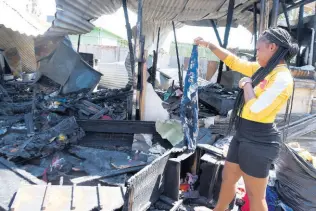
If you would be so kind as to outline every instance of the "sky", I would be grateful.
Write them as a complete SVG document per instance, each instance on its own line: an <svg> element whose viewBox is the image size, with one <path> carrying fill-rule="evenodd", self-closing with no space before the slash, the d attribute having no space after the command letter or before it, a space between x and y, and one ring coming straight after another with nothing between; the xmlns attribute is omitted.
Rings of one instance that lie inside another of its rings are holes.
<svg viewBox="0 0 316 211"><path fill-rule="evenodd" d="M104 28L116 34L125 39L127 39L127 35L125 25L125 21L123 9L121 8L115 13L111 15L105 15L93 22L96 26ZM178 42L189 43L193 43L194 38L198 37L202 37L207 41L217 42L217 40L213 28L209 27L201 27L185 26L181 28L176 30ZM241 26L237 28L232 28L230 34L228 45L228 47L236 48L236 47L244 49L253 49L252 36L248 30ZM55 11L55 0L39 0L39 6L42 12L41 18L45 19L47 15L54 15ZM169 51L170 43L174 40L172 31L170 33L166 40L162 46L165 50ZM137 19L137 15L131 11L129 11L129 15L130 23L132 27L136 24ZM225 28L220 26L219 31L222 41L223 39Z"/></svg>

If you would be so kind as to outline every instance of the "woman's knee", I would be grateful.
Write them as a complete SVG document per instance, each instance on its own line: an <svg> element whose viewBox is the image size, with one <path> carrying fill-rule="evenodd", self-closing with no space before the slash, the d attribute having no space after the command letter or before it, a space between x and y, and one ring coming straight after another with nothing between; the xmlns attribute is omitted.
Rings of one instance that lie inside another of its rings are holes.
<svg viewBox="0 0 316 211"><path fill-rule="evenodd" d="M237 183L241 176L241 171L238 164L230 163L226 163L223 170L222 175L222 181L226 183L232 184L233 185Z"/></svg>
<svg viewBox="0 0 316 211"><path fill-rule="evenodd" d="M254 203L256 203L265 202L266 198L265 194L259 193L255 191L250 190L252 189L249 190L248 188L247 193L249 200L253 202Z"/></svg>

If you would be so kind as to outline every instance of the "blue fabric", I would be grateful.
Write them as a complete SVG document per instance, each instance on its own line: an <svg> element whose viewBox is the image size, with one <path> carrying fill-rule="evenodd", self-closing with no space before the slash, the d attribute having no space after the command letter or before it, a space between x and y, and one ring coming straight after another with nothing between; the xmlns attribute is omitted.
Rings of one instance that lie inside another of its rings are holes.
<svg viewBox="0 0 316 211"><path fill-rule="evenodd" d="M266 200L268 207L268 211L275 211L277 207L281 207L284 211L293 211L293 209L292 209L285 204L280 200L278 195L276 191L273 187L268 186L266 190Z"/></svg>
<svg viewBox="0 0 316 211"><path fill-rule="evenodd" d="M198 47L194 44L192 51L190 60L189 65L185 79L184 84L183 96L182 97L180 109L180 115L182 123L184 135L184 140L189 150L195 150L197 141L198 131L198 82L197 84L198 76Z"/></svg>

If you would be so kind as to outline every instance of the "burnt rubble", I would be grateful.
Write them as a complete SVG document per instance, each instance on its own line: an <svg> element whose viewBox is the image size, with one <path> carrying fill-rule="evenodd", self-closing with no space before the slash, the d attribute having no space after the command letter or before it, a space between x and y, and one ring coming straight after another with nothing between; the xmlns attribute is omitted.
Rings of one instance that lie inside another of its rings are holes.
<svg viewBox="0 0 316 211"><path fill-rule="evenodd" d="M212 116L220 115L223 116L227 116L229 110L233 108L234 104L238 91L237 89L226 89L223 85L215 83L217 84L208 84L204 86L199 86L199 118L206 118ZM182 93L178 88L173 85L168 90L164 92L160 90L156 90L157 93L163 101L162 105L169 113L171 119L180 119L180 108Z"/></svg>
<svg viewBox="0 0 316 211"><path fill-rule="evenodd" d="M223 87L222 85L218 84L210 84L199 88L199 102L208 108L214 110L220 115L226 116L229 110L233 109L234 103L236 99L237 94L237 90L229 90Z"/></svg>
<svg viewBox="0 0 316 211"><path fill-rule="evenodd" d="M76 121L107 120L127 120L128 101L132 91L123 89L119 90L100 88L94 90L86 89L71 93L61 94L61 85L43 75L31 82L24 82L20 80L14 80L3 82L0 88L0 156L15 163L19 168L29 172L34 176L47 182L60 183L61 179L67 184L71 184L71 178L110 173L116 170L121 170L113 176L100 179L100 182L116 186L124 184L134 172L124 172L124 168L131 168L140 169L149 162L156 153L150 151L146 154L142 152L132 152L132 135L127 146L115 146L107 147L107 144L100 144L97 137L88 145L92 132L87 132L90 136L86 137L86 133ZM118 133L115 137L108 133L108 139L113 139L111 143L117 138L121 138ZM154 144L153 150L158 147Z"/></svg>

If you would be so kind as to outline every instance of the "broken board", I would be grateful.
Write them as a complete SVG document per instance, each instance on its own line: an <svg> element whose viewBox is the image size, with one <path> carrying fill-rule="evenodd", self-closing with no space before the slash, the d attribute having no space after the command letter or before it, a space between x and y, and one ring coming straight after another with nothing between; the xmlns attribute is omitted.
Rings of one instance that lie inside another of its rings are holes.
<svg viewBox="0 0 316 211"><path fill-rule="evenodd" d="M114 210L118 209L123 206L124 200L125 188L121 187L89 186L74 186L32 185L26 185L19 189L11 207L11 210L17 211L40 210L52 211L61 210L100 210L101 207L103 211L104 210Z"/></svg>

